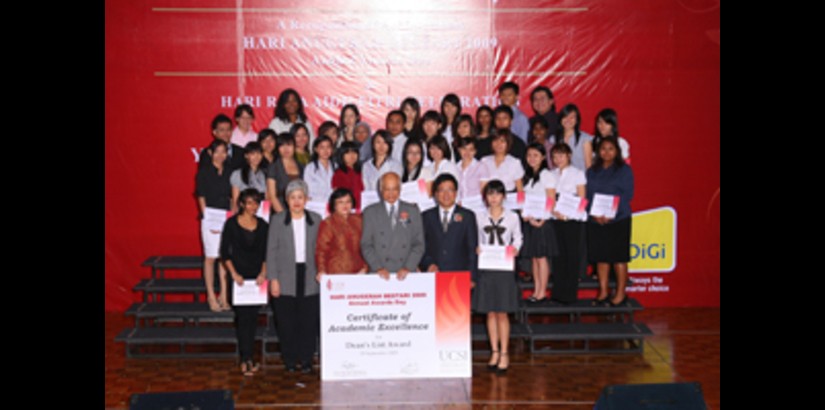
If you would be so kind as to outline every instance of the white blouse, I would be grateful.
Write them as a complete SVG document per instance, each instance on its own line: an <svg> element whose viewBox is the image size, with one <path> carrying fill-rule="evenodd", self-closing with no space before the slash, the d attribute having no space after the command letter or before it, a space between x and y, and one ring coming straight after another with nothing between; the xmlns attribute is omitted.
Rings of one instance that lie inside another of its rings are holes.
<svg viewBox="0 0 825 410"><path fill-rule="evenodd" d="M375 166L372 158L363 164L362 173L362 178L364 186L364 190L376 190L379 179L385 174L389 172L395 172L399 177L403 176L403 165L391 157L387 157L381 166L380 169Z"/></svg>
<svg viewBox="0 0 825 410"><path fill-rule="evenodd" d="M521 222L518 215L513 211L505 209L502 216L498 220L494 221L490 215L488 209L476 212L479 236L479 245L492 246L502 246L513 245L518 252L523 243L523 238L521 228Z"/></svg>
<svg viewBox="0 0 825 410"><path fill-rule="evenodd" d="M491 155L485 156L481 161L488 168L491 180L498 179L502 181L505 187L506 191L512 191L516 189L515 181L521 179L524 175L524 170L520 161L507 153L503 162L497 167L495 163L495 156Z"/></svg>
<svg viewBox="0 0 825 410"><path fill-rule="evenodd" d="M586 180L585 173L579 169L570 165L565 168L563 172L558 168L554 169L551 173L553 175L555 182L555 189L558 194L565 193L577 195L577 186L582 185L586 185Z"/></svg>
<svg viewBox="0 0 825 410"><path fill-rule="evenodd" d="M326 203L333 190L331 183L333 178L334 170L333 165L330 159L328 168L325 168L319 159L317 165L313 162L309 162L304 171L303 179L307 184L309 197L314 201L321 201Z"/></svg>
<svg viewBox="0 0 825 410"><path fill-rule="evenodd" d="M439 176L439 175L447 173L453 175L458 181L459 175L459 171L454 162L445 158L441 162L437 164L434 162L422 168L427 169L430 176L428 180L433 180Z"/></svg>
<svg viewBox="0 0 825 410"><path fill-rule="evenodd" d="M552 172L544 168L539 174L538 180L525 183L523 188L526 194L527 193L546 195L546 189L555 189L557 184L556 177L552 173Z"/></svg>
<svg viewBox="0 0 825 410"><path fill-rule="evenodd" d="M487 182L490 178L489 168L474 158L466 169L462 168L462 163L458 163L457 167L459 171L458 179L459 185L459 200L481 194L481 189L482 183Z"/></svg>

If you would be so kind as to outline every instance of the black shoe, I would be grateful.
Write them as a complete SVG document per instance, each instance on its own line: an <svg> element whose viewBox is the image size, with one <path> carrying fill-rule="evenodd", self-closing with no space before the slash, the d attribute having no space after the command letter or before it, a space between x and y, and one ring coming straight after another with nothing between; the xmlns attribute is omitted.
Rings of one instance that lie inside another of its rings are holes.
<svg viewBox="0 0 825 410"><path fill-rule="evenodd" d="M507 367L502 367L504 368L497 366L495 368L496 373L500 375L506 373L509 367L509 362ZM506 353L508 352L504 352L500 354L503 356L508 354Z"/></svg>
<svg viewBox="0 0 825 410"><path fill-rule="evenodd" d="M603 306L610 303L609 301L611 296L607 295L604 299L595 299L591 302L591 306L595 307L599 306Z"/></svg>
<svg viewBox="0 0 825 410"><path fill-rule="evenodd" d="M493 371L495 371L497 368L498 362L500 361L500 357L499 355L499 360L497 360L495 364L489 364L488 362L487 366L488 370ZM491 354L497 354L500 352L496 351L492 351Z"/></svg>
<svg viewBox="0 0 825 410"><path fill-rule="evenodd" d="M612 307L619 307L625 305L625 304L627 301L627 295L625 295L622 300L621 300L617 303L614 304L611 300L608 304Z"/></svg>
<svg viewBox="0 0 825 410"><path fill-rule="evenodd" d="M292 373L296 372L296 366L293 364L286 364L286 371L290 373Z"/></svg>

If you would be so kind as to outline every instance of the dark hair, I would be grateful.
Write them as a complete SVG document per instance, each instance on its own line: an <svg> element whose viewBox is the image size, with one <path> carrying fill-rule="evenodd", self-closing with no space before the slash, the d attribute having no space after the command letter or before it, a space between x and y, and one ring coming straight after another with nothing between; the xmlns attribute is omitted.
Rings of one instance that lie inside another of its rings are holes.
<svg viewBox="0 0 825 410"><path fill-rule="evenodd" d="M232 126L232 121L229 117L222 113L220 113L214 117L211 123L211 128L212 130L216 130L219 124L222 123L228 123Z"/></svg>
<svg viewBox="0 0 825 410"><path fill-rule="evenodd" d="M255 141L251 141L246 144L244 151L244 156L253 152L257 152L262 154L262 149L261 144ZM249 185L249 175L251 172L251 167L248 161L244 161L241 170L241 178L244 184ZM258 170L260 170L260 163Z"/></svg>
<svg viewBox="0 0 825 410"><path fill-rule="evenodd" d="M307 117L304 110L303 102L297 91L291 88L287 88L281 92L278 98L274 112L274 116L282 121L289 122L289 117L285 109L285 105L288 99L291 95L296 98L298 106L297 115L301 122L307 122Z"/></svg>
<svg viewBox="0 0 825 410"><path fill-rule="evenodd" d="M600 110L596 117L594 127L595 131L594 136L592 143L594 147L604 138L608 136L601 135L598 125L598 119L601 118L606 122L612 126L612 132L611 136L616 137L618 140L619 134L618 121L617 114L615 110L611 108L607 108Z"/></svg>
<svg viewBox="0 0 825 410"><path fill-rule="evenodd" d="M547 169L546 152L543 146L539 143L534 142L528 145L525 151L525 158L524 162L525 173L522 179L524 186L531 186L539 181L541 170ZM542 156L542 160L540 162L538 171L534 171L532 167L526 162L527 152L531 149L536 150L540 152Z"/></svg>
<svg viewBox="0 0 825 410"><path fill-rule="evenodd" d="M448 173L444 173L437 176L434 181L431 188L431 196L434 196L439 186L445 182L452 182L457 191L458 187L458 182L456 178L452 175Z"/></svg>
<svg viewBox="0 0 825 410"><path fill-rule="evenodd" d="M316 151L316 149L321 143L325 142L329 142L332 148L334 148L332 141L328 136L322 135L315 139L312 145L312 151L310 161L315 164L316 167L318 167L318 163L319 157ZM333 160L332 165L333 169L336 167Z"/></svg>
<svg viewBox="0 0 825 410"><path fill-rule="evenodd" d="M443 127L451 126L453 123L448 123L448 119L444 113L444 107L445 103L449 103L457 107L456 115L453 119L454 122L462 111L461 103L459 97L453 93L449 93L443 97L440 107L440 111L442 118L442 123Z"/></svg>
<svg viewBox="0 0 825 410"><path fill-rule="evenodd" d="M228 149L228 145L225 141L218 139L213 139L211 143L209 144L208 148L210 152L214 153L214 151L217 147L222 145L226 149Z"/></svg>
<svg viewBox="0 0 825 410"><path fill-rule="evenodd" d="M337 160L338 164L338 168L345 173L349 173L349 168L344 161L344 155L350 152L355 152L360 160L360 151L358 144L353 141L344 141L338 149L336 153ZM353 170L357 173L361 173L361 165L359 160L357 160L353 166Z"/></svg>
<svg viewBox="0 0 825 410"><path fill-rule="evenodd" d="M403 148L402 155L402 163L403 169L402 182L407 182L418 179L421 170L423 166L423 159L425 154L425 150L422 143L417 139L413 138L409 138L405 143ZM409 147L413 145L417 145L420 149L422 158L419 162L415 167L412 174L409 173L408 168L407 152Z"/></svg>
<svg viewBox="0 0 825 410"><path fill-rule="evenodd" d="M254 113L252 107L248 104L241 104L236 107L234 113L234 118L240 118L245 111L247 113L254 118Z"/></svg>
<svg viewBox="0 0 825 410"><path fill-rule="evenodd" d="M373 154L372 162L377 168L378 166L376 162L377 160L376 152L375 147L376 137L380 137L388 146L388 150L386 156L385 161L391 158L392 151L393 145L393 139L385 129L379 129L373 134L371 142L371 146Z"/></svg>
<svg viewBox="0 0 825 410"><path fill-rule="evenodd" d="M294 144L297 150L297 143L295 140L295 136L297 133L298 129L303 129L307 136L308 137L307 146L305 149L309 148L309 139L311 136L309 129L304 123L296 123L291 126L289 132L292 136Z"/></svg>
<svg viewBox="0 0 825 410"><path fill-rule="evenodd" d="M339 119L339 129L342 130L345 128L344 119L344 115L347 110L351 110L355 113L356 117L355 125L356 124L361 121L361 117L360 112L358 108L355 104L350 103L343 106L340 112ZM321 133L318 134L321 135Z"/></svg>
<svg viewBox="0 0 825 410"><path fill-rule="evenodd" d="M452 159L451 151L448 143L446 138L439 134L430 139L427 143L427 157L433 160L429 153L429 149L432 147L435 147L442 151L444 159L448 160Z"/></svg>
<svg viewBox="0 0 825 410"><path fill-rule="evenodd" d="M248 198L252 198L256 203L260 204L262 200L262 193L254 188L248 188L241 191L239 196L238 201L239 208L243 209L243 205Z"/></svg>
<svg viewBox="0 0 825 410"><path fill-rule="evenodd" d="M572 155L572 150L569 145L563 142L554 144L553 145L550 151L551 155L556 153L560 153L568 155Z"/></svg>
<svg viewBox="0 0 825 410"><path fill-rule="evenodd" d="M606 143L610 143L613 144L617 152L616 157L611 167L619 168L623 167L625 163L621 149L617 138L613 136L609 136L601 139L599 143L596 147L594 152L598 153L597 154L593 163L590 168L596 172L600 172L603 168L603 161L599 153L601 146Z"/></svg>
<svg viewBox="0 0 825 410"><path fill-rule="evenodd" d="M576 112L575 139L575 143L572 145L578 145L581 133L580 128L581 120L581 116L580 112L578 108L575 104L568 103L559 111L558 116L558 131L559 135L555 137L556 142L564 142L564 128L562 125L562 119L572 112Z"/></svg>
<svg viewBox="0 0 825 410"><path fill-rule="evenodd" d="M535 126L540 125L544 127L549 133L549 124L546 118L540 114L529 119L529 125L530 125L528 134L528 143L533 142L535 138L533 133ZM547 134L545 138L550 138Z"/></svg>
<svg viewBox="0 0 825 410"><path fill-rule="evenodd" d="M454 141L456 144L455 148L457 150L461 148L465 147L469 145L473 145L473 147L477 149L478 140L474 137L471 137L467 138L460 138Z"/></svg>
<svg viewBox="0 0 825 410"><path fill-rule="evenodd" d="M507 81L502 84L498 87L498 91L500 95L503 91L507 89L511 89L518 95L520 90L518 84L515 84L517 83L511 81Z"/></svg>
<svg viewBox="0 0 825 410"><path fill-rule="evenodd" d="M458 126L463 122L470 122L470 136L475 136L475 127L473 119L471 115L467 114L460 114L453 123L452 128L452 133L454 140L458 138Z"/></svg>
<svg viewBox="0 0 825 410"><path fill-rule="evenodd" d="M497 139L501 138L505 139L507 146L507 150L508 154L512 147L513 141L513 136L509 129L496 129L492 136L490 137L491 147L493 142Z"/></svg>
<svg viewBox="0 0 825 410"><path fill-rule="evenodd" d="M487 105L481 105L476 111L475 117L476 131L476 135L480 135L483 131L481 128L482 126L479 120L479 114L483 111L487 111L490 115L491 119L490 128L494 128L494 113L491 107Z"/></svg>
<svg viewBox="0 0 825 410"><path fill-rule="evenodd" d="M274 130L273 130L269 128L265 128L264 130L260 131L257 138L257 142L262 144L263 140L264 140L269 137L272 137L274 141L275 140L277 139L277 135Z"/></svg>
<svg viewBox="0 0 825 410"><path fill-rule="evenodd" d="M335 202L340 198L347 196L350 198L353 208L355 205L355 197L353 193L349 189L341 187L342 188L336 188L332 193L329 198L327 207L330 214L331 215L335 213Z"/></svg>
<svg viewBox="0 0 825 410"><path fill-rule="evenodd" d="M487 196L492 193L501 193L506 199L506 190L504 185L502 181L498 179L493 179L488 182L484 187L482 197L485 205L489 206L487 200Z"/></svg>
<svg viewBox="0 0 825 410"><path fill-rule="evenodd" d="M327 131L331 129L335 129L337 134L339 130L338 126L335 122L331 121L328 120L321 123L318 129L318 136L323 135L325 135Z"/></svg>
<svg viewBox="0 0 825 410"><path fill-rule="evenodd" d="M406 97L402 102L399 108L403 113L404 105L408 105L415 110L416 114L414 123L414 127L419 125L421 121L421 109L420 104L416 98L412 97Z"/></svg>
<svg viewBox="0 0 825 410"><path fill-rule="evenodd" d="M433 110L427 110L422 117L421 122L422 124L427 121L434 121L440 124L444 122L443 121L441 114L437 111Z"/></svg>
<svg viewBox="0 0 825 410"><path fill-rule="evenodd" d="M400 115L402 119L402 123L406 123L406 115L402 110L398 109L399 110L394 110L390 111L386 116L385 122L385 126L387 121L388 122L390 117L394 115Z"/></svg>
<svg viewBox="0 0 825 410"><path fill-rule="evenodd" d="M531 93L531 103L536 94L540 92L545 92L548 96L550 99L554 99L554 96L551 90L547 87L542 85L543 86L536 86ZM556 111L555 100L552 105L550 110L554 112Z"/></svg>
<svg viewBox="0 0 825 410"><path fill-rule="evenodd" d="M293 134L289 133L282 133L277 135L276 140L275 155L280 157L280 153L279 150L281 146L288 144L295 146L295 140Z"/></svg>
<svg viewBox="0 0 825 410"><path fill-rule="evenodd" d="M495 117L500 113L505 113L509 116L511 120L513 119L514 115L512 108L508 106L504 105L500 105L495 108L493 118L493 127L495 123Z"/></svg>

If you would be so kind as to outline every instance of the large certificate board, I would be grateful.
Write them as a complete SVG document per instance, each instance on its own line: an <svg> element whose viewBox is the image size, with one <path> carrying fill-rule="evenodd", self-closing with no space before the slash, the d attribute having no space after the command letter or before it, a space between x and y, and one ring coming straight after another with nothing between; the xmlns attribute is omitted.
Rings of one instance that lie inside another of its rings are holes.
<svg viewBox="0 0 825 410"><path fill-rule="evenodd" d="M401 282L392 274L388 282L375 274L355 275L322 275L320 299L321 319L321 380L394 379L417 378L447 378L472 377L472 365L470 325L470 272L440 272L436 273L411 273Z"/></svg>

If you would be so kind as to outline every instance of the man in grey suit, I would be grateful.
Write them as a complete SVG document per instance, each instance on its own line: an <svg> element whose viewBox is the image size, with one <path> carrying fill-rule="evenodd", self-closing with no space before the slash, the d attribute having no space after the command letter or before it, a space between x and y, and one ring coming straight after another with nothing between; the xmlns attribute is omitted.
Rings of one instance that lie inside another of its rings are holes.
<svg viewBox="0 0 825 410"><path fill-rule="evenodd" d="M379 184L380 202L368 206L362 213L363 223L362 234L360 243L362 255L372 272L377 272L383 279L389 280L389 272L397 272L397 278L402 281L410 271L416 270L425 250L423 227L421 214L417 205L400 200L400 176L392 171L381 177Z"/></svg>

